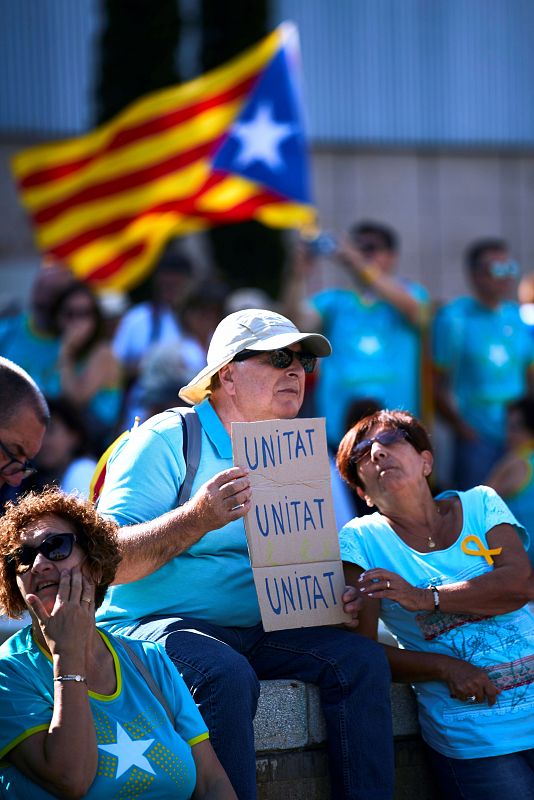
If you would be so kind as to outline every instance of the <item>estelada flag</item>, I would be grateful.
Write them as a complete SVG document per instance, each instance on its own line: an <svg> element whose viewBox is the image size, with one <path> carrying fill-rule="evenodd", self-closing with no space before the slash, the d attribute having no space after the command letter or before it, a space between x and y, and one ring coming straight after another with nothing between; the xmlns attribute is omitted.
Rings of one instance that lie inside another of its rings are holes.
<svg viewBox="0 0 534 800"><path fill-rule="evenodd" d="M299 227L313 222L316 214L311 202L308 155L300 94L298 36L295 26L286 22L258 44L230 62L186 84L152 93L135 101L112 120L84 136L31 148L14 156L12 166L22 202L32 218L38 250L69 265L77 277L101 288L128 289L140 281L151 269L170 237L196 232L218 224L254 219L273 227Z"/></svg>

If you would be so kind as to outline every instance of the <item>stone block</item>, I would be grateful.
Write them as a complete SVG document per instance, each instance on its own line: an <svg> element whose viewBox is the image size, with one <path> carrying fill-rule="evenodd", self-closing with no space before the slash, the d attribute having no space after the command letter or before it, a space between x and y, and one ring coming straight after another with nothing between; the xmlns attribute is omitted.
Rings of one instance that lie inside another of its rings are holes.
<svg viewBox="0 0 534 800"><path fill-rule="evenodd" d="M290 680L261 681L261 694L254 723L255 745L257 752L276 750L286 750L302 748L308 744L308 721L306 685L300 681Z"/></svg>

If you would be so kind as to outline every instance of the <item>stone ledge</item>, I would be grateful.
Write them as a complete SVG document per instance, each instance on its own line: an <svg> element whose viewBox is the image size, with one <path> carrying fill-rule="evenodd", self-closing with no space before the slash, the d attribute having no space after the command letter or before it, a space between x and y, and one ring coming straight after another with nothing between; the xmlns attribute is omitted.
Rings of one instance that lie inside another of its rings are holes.
<svg viewBox="0 0 534 800"><path fill-rule="evenodd" d="M261 681L261 693L254 724L256 749L257 753L279 751L298 750L322 744L326 739L325 725L319 699L319 691L316 686L293 680ZM419 731L415 698L411 688L406 685L392 684L391 695L394 737L419 736Z"/></svg>

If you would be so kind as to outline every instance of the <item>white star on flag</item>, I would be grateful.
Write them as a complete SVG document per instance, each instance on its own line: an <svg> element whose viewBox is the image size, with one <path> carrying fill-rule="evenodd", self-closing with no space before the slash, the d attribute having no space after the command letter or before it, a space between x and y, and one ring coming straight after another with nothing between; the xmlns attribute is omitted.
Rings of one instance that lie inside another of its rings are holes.
<svg viewBox="0 0 534 800"><path fill-rule="evenodd" d="M155 740L153 739L137 740L132 740L126 731L117 722L117 728L116 743L109 745L99 745L99 748L109 753L118 759L117 771L115 777L118 778L132 766L136 766L141 769L150 773L155 774L154 770L144 754Z"/></svg>
<svg viewBox="0 0 534 800"><path fill-rule="evenodd" d="M368 355L372 355L381 349L381 344L375 336L362 336L358 343L358 349Z"/></svg>
<svg viewBox="0 0 534 800"><path fill-rule="evenodd" d="M232 134L240 140L241 150L235 162L242 168L255 161L263 161L271 170L279 170L285 166L279 151L280 144L294 133L294 126L286 123L277 123L273 117L271 104L260 104L258 108L255 117L246 122L237 122L232 129Z"/></svg>
<svg viewBox="0 0 534 800"><path fill-rule="evenodd" d="M489 352L489 360L493 362L498 367L502 366L509 361L509 356L507 351L505 347L501 344L490 345Z"/></svg>

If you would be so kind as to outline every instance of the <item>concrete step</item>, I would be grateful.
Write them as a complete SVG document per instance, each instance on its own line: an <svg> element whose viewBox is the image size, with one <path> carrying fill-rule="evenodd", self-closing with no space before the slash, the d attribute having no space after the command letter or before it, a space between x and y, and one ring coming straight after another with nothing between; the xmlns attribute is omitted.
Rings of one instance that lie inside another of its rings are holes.
<svg viewBox="0 0 534 800"><path fill-rule="evenodd" d="M258 800L331 800L328 761L326 753L326 731L317 687L294 680L261 681L261 694L254 726L257 761ZM428 768L426 764L417 715L416 701L412 690L408 685L392 684L391 695L396 766L396 784L394 800L437 800Z"/></svg>

